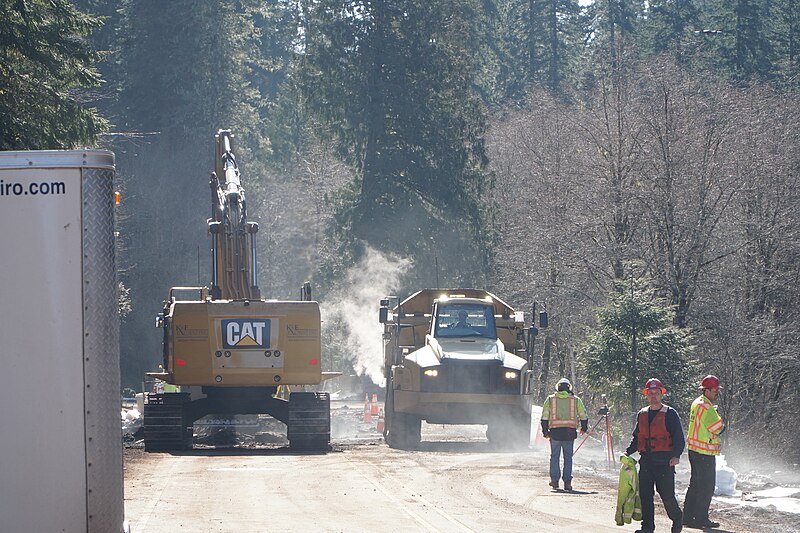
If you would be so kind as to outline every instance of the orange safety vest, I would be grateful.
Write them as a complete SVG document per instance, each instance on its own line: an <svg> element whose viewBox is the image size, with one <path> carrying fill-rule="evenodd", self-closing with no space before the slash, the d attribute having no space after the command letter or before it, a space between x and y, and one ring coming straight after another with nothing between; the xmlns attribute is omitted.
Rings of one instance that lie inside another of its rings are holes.
<svg viewBox="0 0 800 533"><path fill-rule="evenodd" d="M663 405L650 423L647 406L638 412L638 431L637 450L640 454L643 452L661 452L672 451L673 447L672 438L666 427L666 414L668 410L667 405Z"/></svg>
<svg viewBox="0 0 800 533"><path fill-rule="evenodd" d="M578 425L577 406L577 398L571 395L565 398L561 398L556 395L549 396L550 403L549 424L549 429L561 427L564 427L577 429Z"/></svg>

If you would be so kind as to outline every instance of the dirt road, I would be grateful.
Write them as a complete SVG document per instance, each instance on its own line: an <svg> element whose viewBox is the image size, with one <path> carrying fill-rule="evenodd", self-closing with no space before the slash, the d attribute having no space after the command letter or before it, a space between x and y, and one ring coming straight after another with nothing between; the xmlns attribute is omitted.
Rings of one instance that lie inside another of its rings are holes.
<svg viewBox="0 0 800 533"><path fill-rule="evenodd" d="M209 433L196 424L195 450L179 454L146 453L140 448L125 449L125 511L133 533L186 532L452 532L551 532L634 532L640 523L618 527L614 524L617 470L606 465L606 455L598 442L590 439L575 457L574 493L554 492L548 485L548 444L543 439L525 453L501 453L491 449L485 440L485 426L434 426L423 423L423 442L418 451L390 450L376 431L376 420L365 421L361 404L341 401L332 404L333 449L326 453L303 455L288 451L284 426L268 417L243 428L234 440L240 447L216 448L209 446ZM778 512L769 502L757 508L715 497L711 516L722 524L716 533L800 533L798 514ZM754 491L776 487L779 471L765 477L753 471L740 489ZM685 455L677 470L676 491L680 499L685 494L690 472ZM656 497L656 531L669 531L670 523ZM786 470L785 487L797 487L794 470ZM769 469L759 454L756 464Z"/></svg>
<svg viewBox="0 0 800 533"><path fill-rule="evenodd" d="M214 532L420 532L493 532L634 531L639 523L617 528L614 522L616 492L613 472L605 471L601 453L585 449L576 455L575 492L554 492L548 485L546 444L524 453L502 453L490 450L480 429L459 430L425 425L421 450L405 451L389 449L376 434L370 438L337 440L331 453L298 455L281 446L253 448L199 449L183 454L148 454L136 449L126 451L125 476L126 519L130 520L133 533ZM769 531L765 529L751 529L740 516L735 525L723 523L724 531ZM657 500L657 531L669 531L669 522Z"/></svg>
<svg viewBox="0 0 800 533"><path fill-rule="evenodd" d="M210 532L311 531L562 531L566 528L582 531L624 531L614 526L612 497L606 484L589 479L576 482L577 493L551 492L541 466L541 458L530 454L488 453L482 443L428 445L424 451L405 452L393 450L382 444L366 443L337 446L337 451L316 455L296 455L284 449L234 450L198 450L182 455L130 453L126 473L126 513L134 532L206 531Z"/></svg>

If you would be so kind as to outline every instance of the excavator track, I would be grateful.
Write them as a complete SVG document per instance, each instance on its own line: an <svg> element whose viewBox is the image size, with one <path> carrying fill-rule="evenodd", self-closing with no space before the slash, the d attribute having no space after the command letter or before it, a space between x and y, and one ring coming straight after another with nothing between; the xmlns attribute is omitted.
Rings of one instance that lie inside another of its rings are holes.
<svg viewBox="0 0 800 533"><path fill-rule="evenodd" d="M287 428L287 436L292 450L305 451L325 451L329 449L330 437L330 395L326 392L293 392L289 399L289 412Z"/></svg>
<svg viewBox="0 0 800 533"><path fill-rule="evenodd" d="M144 432L145 450L149 452L188 450L192 448L192 421L187 422L184 406L189 400L189 393L147 393L144 408Z"/></svg>

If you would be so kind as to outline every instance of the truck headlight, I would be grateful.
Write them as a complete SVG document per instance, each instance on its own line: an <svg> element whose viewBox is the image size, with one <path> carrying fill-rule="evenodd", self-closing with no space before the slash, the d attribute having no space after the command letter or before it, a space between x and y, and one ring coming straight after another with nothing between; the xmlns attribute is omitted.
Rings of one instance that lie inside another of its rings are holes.
<svg viewBox="0 0 800 533"><path fill-rule="evenodd" d="M504 375L505 379L512 380L517 379L518 377L518 372L514 371L506 371Z"/></svg>
<svg viewBox="0 0 800 533"><path fill-rule="evenodd" d="M436 369L428 369L423 371L424 375L428 377L437 377L438 375L438 370Z"/></svg>

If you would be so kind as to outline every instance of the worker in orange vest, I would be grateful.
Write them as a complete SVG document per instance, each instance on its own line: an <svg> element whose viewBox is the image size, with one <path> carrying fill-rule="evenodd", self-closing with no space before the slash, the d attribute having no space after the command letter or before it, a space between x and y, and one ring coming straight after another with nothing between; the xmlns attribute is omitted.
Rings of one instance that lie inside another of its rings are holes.
<svg viewBox="0 0 800 533"><path fill-rule="evenodd" d="M639 482L642 514L642 526L636 533L653 533L655 529L654 514L654 492L658 492L672 524L671 533L679 533L682 529L682 513L675 494L675 468L685 447L685 441L680 419L676 411L662 402L664 395L667 391L660 380L651 377L646 383L642 392L647 398L649 405L638 412L635 426L630 443L626 451L626 456L638 451L640 458Z"/></svg>

